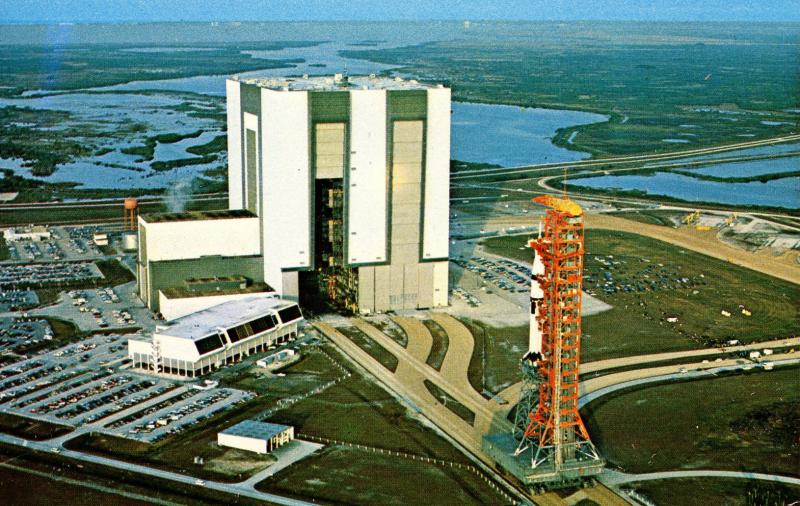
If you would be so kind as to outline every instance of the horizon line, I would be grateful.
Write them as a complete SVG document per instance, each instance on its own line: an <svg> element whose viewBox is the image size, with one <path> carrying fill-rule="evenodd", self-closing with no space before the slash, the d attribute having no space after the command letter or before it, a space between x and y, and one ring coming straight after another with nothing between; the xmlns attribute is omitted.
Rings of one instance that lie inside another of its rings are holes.
<svg viewBox="0 0 800 506"><path fill-rule="evenodd" d="M563 23L602 22L626 22L679 24L684 23L735 23L758 24L800 24L800 18L779 20L717 19L700 20L692 19L625 19L621 18L599 19L509 19L500 18L488 19L453 18L408 19L403 18L393 19L289 19L238 20L234 19L218 20L126 20L92 21L14 20L0 20L0 26L63 26L86 25L139 24L193 23L200 24L223 23L339 23L410 23L445 22L462 23L468 21L472 23L534 22Z"/></svg>

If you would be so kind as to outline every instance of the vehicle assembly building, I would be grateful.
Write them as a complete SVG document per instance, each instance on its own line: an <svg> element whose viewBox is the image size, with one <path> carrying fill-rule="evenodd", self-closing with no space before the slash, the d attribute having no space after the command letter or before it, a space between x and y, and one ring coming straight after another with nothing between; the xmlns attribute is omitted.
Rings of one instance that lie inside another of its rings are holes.
<svg viewBox="0 0 800 506"><path fill-rule="evenodd" d="M150 341L130 339L128 343L128 353L134 368L186 377L196 377L209 372L225 364L238 361L251 354L265 351L268 347L285 342L289 339L297 336L299 323L303 317L297 304L272 297L255 296L240 300L233 300L202 310L157 327Z"/></svg>
<svg viewBox="0 0 800 506"><path fill-rule="evenodd" d="M450 109L450 90L445 87L386 77L334 77L267 79L231 79L227 81L229 211L139 216L139 290L149 308L163 311L161 303L194 295L186 285L189 278L213 278L237 276L246 280L244 289L272 291L285 298L311 304L323 300L334 306L362 313L443 306L448 304Z"/></svg>

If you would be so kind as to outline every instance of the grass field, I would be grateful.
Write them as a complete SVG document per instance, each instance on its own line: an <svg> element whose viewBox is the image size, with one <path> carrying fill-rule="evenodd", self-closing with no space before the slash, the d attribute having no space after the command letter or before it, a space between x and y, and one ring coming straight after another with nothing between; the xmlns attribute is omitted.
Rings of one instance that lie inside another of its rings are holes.
<svg viewBox="0 0 800 506"><path fill-rule="evenodd" d="M475 348L469 364L468 375L470 383L477 392L490 392L490 397L519 380L520 372L520 360L526 349L529 337L529 327L525 326L498 328L476 321L461 319L462 323L470 330L475 341Z"/></svg>
<svg viewBox="0 0 800 506"><path fill-rule="evenodd" d="M389 394L364 377L356 375L323 392L278 412L270 419L275 422L294 425L299 433L421 455L452 461L465 462L466 457L430 429L409 418L405 409Z"/></svg>
<svg viewBox="0 0 800 506"><path fill-rule="evenodd" d="M422 464L413 460L339 447L328 447L319 454L257 485L257 489L335 505L395 505L400 506L419 504L465 506L495 504L500 504L501 499L482 481L467 471Z"/></svg>
<svg viewBox="0 0 800 506"><path fill-rule="evenodd" d="M4 238L0 237L0 261L8 260L10 256L10 255L8 247Z"/></svg>
<svg viewBox="0 0 800 506"><path fill-rule="evenodd" d="M463 471L347 447L332 446L258 485L258 489L336 504L418 504L422 499L433 504L495 504L498 499L484 482ZM269 419L274 422L295 425L297 433L467 464L467 458L430 428L409 417L407 410L388 393L360 374L354 375L321 393L277 412Z"/></svg>
<svg viewBox="0 0 800 506"><path fill-rule="evenodd" d="M676 223L671 219L686 216L686 213L673 211L651 210L642 210L638 211L613 212L607 213L613 216L617 216L642 223L651 224L673 227Z"/></svg>
<svg viewBox="0 0 800 506"><path fill-rule="evenodd" d="M583 408L582 414L594 442L607 460L627 472L641 473L682 469L720 469L800 476L800 369L795 366L772 371L729 375L695 381L664 384L605 396Z"/></svg>
<svg viewBox="0 0 800 506"><path fill-rule="evenodd" d="M582 361L589 361L624 356L706 347L734 339L744 342L759 341L791 336L800 332L796 302L800 297L800 287L763 274L653 239L633 234L604 230L587 230L584 289L613 306L612 310L583 318ZM505 236L485 240L484 245L490 252L530 262L530 251L518 249L528 236ZM606 272L610 274L613 291L606 292ZM752 312L752 317L743 316L740 305ZM671 316L679 320L674 323L666 322ZM730 317L722 316L722 310L732 313Z"/></svg>
<svg viewBox="0 0 800 506"><path fill-rule="evenodd" d="M408 346L408 337L403 329L390 320L389 320L371 318L366 320L372 325L377 328L401 346L405 348Z"/></svg>
<svg viewBox="0 0 800 506"><path fill-rule="evenodd" d="M116 506L145 506L153 503L145 500L138 500L111 493L106 493L83 486L47 478L41 475L8 468L0 468L0 493L5 504L24 505L33 505L58 504L66 506L85 506L89 504L112 504ZM37 486L20 486L21 482L29 484L33 482ZM93 485L87 478L86 485Z"/></svg>
<svg viewBox="0 0 800 506"><path fill-rule="evenodd" d="M713 478L697 478L695 479L675 479L650 481L630 484L625 488L634 490L637 494L649 500L657 506L669 506L679 504L685 506L783 506L800 498L800 487L750 480Z"/></svg>
<svg viewBox="0 0 800 506"><path fill-rule="evenodd" d="M27 439L36 441L49 439L63 435L72 432L73 428L68 426L28 418L8 413L0 413L0 432Z"/></svg>
<svg viewBox="0 0 800 506"><path fill-rule="evenodd" d="M448 409L470 425L474 425L475 413L467 407L462 404L445 390L434 383L426 379L424 383L429 392L442 404Z"/></svg>
<svg viewBox="0 0 800 506"><path fill-rule="evenodd" d="M255 58L243 52L249 50L273 50L290 47L306 47L316 45L316 42L263 42L252 42L204 44L214 47L214 51L192 50L192 45L186 44L183 51L143 52L129 50L140 46L133 44L57 44L37 46L29 45L16 45L14 51L5 51L0 61L6 71L0 79L4 95L13 96L25 90L69 90L118 84L138 80L166 79L209 74L209 60L213 58L213 72L222 75L252 70L289 66L290 62ZM179 49L182 44L171 44Z"/></svg>
<svg viewBox="0 0 800 506"><path fill-rule="evenodd" d="M145 498L144 503L151 504L156 500L174 504L190 504L199 506L223 504L249 505L262 504L257 501L194 486L137 474L87 462L81 462L50 452L43 452L0 443L0 457L4 463L0 466L0 489L4 494L4 503L40 505L51 504L72 504L84 506L94 500L99 504L139 505L143 503L136 500L130 500L112 491L123 491L138 494ZM13 466L24 470L11 469L7 466ZM68 482L64 480L75 480L80 483ZM19 498L19 503L12 498ZM99 491L95 487L103 487Z"/></svg>
<svg viewBox="0 0 800 506"><path fill-rule="evenodd" d="M796 129L797 115L788 111L796 105L797 73L800 63L796 46L800 36L798 24L674 23L658 24L626 22L518 23L504 25L483 24L479 29L466 31L456 40L385 49L347 50L344 55L401 66L403 71L427 80L448 82L456 100L591 111L609 114L611 121L561 129L554 140L560 146L592 152L596 155L641 153L706 146L742 140L742 134L758 138L779 135Z"/></svg>
<svg viewBox="0 0 800 506"><path fill-rule="evenodd" d="M346 336L358 346L387 369L393 372L397 369L398 363L397 357L356 327L339 327L336 329Z"/></svg>
<svg viewBox="0 0 800 506"><path fill-rule="evenodd" d="M428 329L432 337L432 344L431 349L426 361L427 365L437 370L440 370L447 352L449 345L449 337L442 327L439 324L432 320L422 320L422 322Z"/></svg>

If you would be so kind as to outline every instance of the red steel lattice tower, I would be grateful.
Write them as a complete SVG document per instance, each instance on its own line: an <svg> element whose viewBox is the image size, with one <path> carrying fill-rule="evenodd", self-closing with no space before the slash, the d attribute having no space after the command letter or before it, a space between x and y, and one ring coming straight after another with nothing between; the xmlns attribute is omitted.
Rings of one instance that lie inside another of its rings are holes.
<svg viewBox="0 0 800 506"><path fill-rule="evenodd" d="M566 197L554 197L546 195L533 200L548 207L540 236L529 243L543 266L543 272L535 272L532 282L542 296L532 301L532 326L539 325L536 334L541 335L541 343L532 343L532 349L539 348L540 352L528 354L525 359L531 376L527 382L534 390L528 393L534 395L538 387L538 402L528 414L525 429L518 432L519 443L516 454L530 452L532 468L552 473L556 478L561 474L582 474L581 467L602 465L602 460L591 441L578 410L581 321L581 293L584 252L583 212L580 206Z"/></svg>

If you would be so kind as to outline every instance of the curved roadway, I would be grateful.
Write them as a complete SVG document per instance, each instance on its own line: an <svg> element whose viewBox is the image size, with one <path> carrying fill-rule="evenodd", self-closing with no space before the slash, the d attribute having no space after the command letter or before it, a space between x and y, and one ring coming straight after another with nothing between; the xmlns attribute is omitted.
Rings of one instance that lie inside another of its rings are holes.
<svg viewBox="0 0 800 506"><path fill-rule="evenodd" d="M710 477L745 479L766 481L779 483L796 486L800 487L800 478L789 477L787 476L735 471L713 470L690 470L672 471L637 474L631 474L613 470L605 470L600 478L603 483L609 486L616 486L634 482L681 478Z"/></svg>

